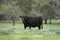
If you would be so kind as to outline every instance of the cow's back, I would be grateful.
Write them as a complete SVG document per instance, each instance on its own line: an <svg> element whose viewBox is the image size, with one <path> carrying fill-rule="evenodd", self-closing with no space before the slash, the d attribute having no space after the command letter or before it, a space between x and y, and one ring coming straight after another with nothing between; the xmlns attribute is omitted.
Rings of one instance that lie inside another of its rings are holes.
<svg viewBox="0 0 60 40"><path fill-rule="evenodd" d="M31 26L37 26L41 24L43 19L42 17L38 16L36 17L28 17L27 22L28 25Z"/></svg>

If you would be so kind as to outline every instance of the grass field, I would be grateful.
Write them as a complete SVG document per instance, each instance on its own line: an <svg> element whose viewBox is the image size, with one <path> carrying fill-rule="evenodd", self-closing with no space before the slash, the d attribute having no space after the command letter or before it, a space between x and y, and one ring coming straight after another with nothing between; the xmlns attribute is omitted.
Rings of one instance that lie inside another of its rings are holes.
<svg viewBox="0 0 60 40"><path fill-rule="evenodd" d="M45 27L43 29L39 30L38 30L37 26L36 28L32 28L31 31L28 27L25 31L24 28L24 27L22 23L18 23L18 21L14 27L12 24L13 23L0 23L0 40L60 40L60 20L52 20L52 24L46 24L42 25Z"/></svg>

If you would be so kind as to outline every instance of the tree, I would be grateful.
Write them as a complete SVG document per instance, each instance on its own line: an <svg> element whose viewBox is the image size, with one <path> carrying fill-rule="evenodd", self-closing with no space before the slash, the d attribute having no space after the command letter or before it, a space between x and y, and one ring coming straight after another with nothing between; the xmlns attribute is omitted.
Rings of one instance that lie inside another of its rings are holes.
<svg viewBox="0 0 60 40"><path fill-rule="evenodd" d="M53 13L52 14L54 13L55 17L57 16L58 18L60 15L59 16L60 12L60 1L58 0L52 0L48 3L50 4L46 4L49 6ZM51 22L51 16L50 18L50 24Z"/></svg>
<svg viewBox="0 0 60 40"><path fill-rule="evenodd" d="M19 0L17 3L17 5L21 8L22 12L24 12L25 15L30 15L28 13L30 12L32 8L31 9L32 0Z"/></svg>
<svg viewBox="0 0 60 40"><path fill-rule="evenodd" d="M47 19L49 19L50 21L49 23L51 24L51 20L51 19L55 17L57 12L55 12L59 9L55 6L57 6L56 2L55 4L56 0L55 1L54 3L54 0L53 1L51 0L47 2L47 0L46 0L41 3L44 5L40 6L41 8L40 9L43 14L45 18L45 23L47 23ZM43 4L43 2L44 2L44 3Z"/></svg>

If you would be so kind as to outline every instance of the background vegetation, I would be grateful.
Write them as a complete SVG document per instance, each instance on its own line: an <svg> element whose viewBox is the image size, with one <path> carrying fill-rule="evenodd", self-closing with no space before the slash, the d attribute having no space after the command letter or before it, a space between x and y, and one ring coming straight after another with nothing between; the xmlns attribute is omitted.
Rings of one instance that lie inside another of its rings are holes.
<svg viewBox="0 0 60 40"><path fill-rule="evenodd" d="M60 0L0 0L0 40L60 40ZM44 23L46 24L43 24L44 28L45 29L39 30L36 28L33 29L33 27L30 31L27 27L27 30L25 30L23 29L23 25L20 18L18 17L21 16L27 16L25 15L32 16L43 16L44 20ZM13 26L14 24L16 26ZM16 21L16 25L15 23ZM51 23L52 21L52 25ZM12 24L13 22L13 25Z"/></svg>
<svg viewBox="0 0 60 40"><path fill-rule="evenodd" d="M50 25L51 23L52 18L53 19L60 18L60 0L0 0L0 16L1 14L5 16L6 19L10 20L12 16L13 17L16 17L16 19L19 19L20 14L21 16L25 15L24 16L26 15L33 16L41 16L42 15L43 16L45 20L45 24L46 24L48 19L50 20Z"/></svg>

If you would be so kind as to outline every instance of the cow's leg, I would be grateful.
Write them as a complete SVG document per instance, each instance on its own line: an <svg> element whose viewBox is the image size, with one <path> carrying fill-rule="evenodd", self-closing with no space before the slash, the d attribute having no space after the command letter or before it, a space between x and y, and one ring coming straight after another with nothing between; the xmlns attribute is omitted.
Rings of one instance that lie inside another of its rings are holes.
<svg viewBox="0 0 60 40"><path fill-rule="evenodd" d="M26 29L26 27L28 26L24 25L24 29Z"/></svg>
<svg viewBox="0 0 60 40"><path fill-rule="evenodd" d="M24 26L24 29L26 29L26 26Z"/></svg>
<svg viewBox="0 0 60 40"><path fill-rule="evenodd" d="M31 27L28 28L31 29Z"/></svg>
<svg viewBox="0 0 60 40"><path fill-rule="evenodd" d="M40 29L40 25L39 24L38 29Z"/></svg>

